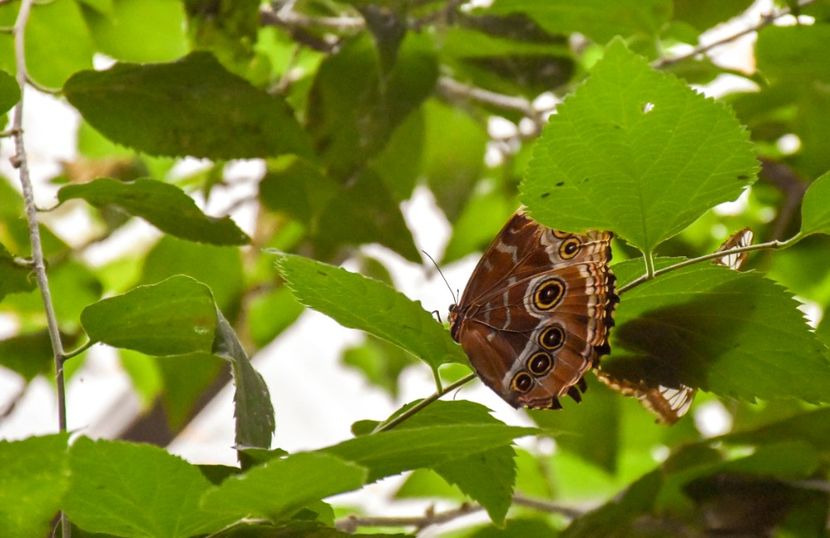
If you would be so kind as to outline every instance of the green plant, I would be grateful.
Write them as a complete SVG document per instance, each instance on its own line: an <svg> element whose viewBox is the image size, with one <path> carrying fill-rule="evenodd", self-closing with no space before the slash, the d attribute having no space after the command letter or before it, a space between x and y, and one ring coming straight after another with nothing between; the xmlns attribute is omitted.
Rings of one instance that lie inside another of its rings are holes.
<svg viewBox="0 0 830 538"><path fill-rule="evenodd" d="M0 3L9 32L0 36L0 110L12 113L8 129L22 193L0 180L0 312L14 320L17 332L0 342L0 364L29 381L40 375L56 377L59 433L0 443L0 527L7 536L43 536L59 511L63 536L336 536L363 530L405 533L483 510L491 521L451 531L453 536L627 536L729 533L823 536L828 516L830 321L811 329L793 295L823 313L830 302L830 112L825 44L830 36L830 12L824 2L791 2L713 45L696 45L702 32L745 11L751 2L502 0L478 9L458 1L304 0L264 4L257 0L26 0ZM659 426L635 403L593 382L582 404L530 414L537 427L508 426L475 402L439 400L471 379L464 354L426 310L390 286L387 270L356 247L377 242L413 264L422 260L400 208L418 185L428 188L453 230L441 263L449 264L485 246L520 202L543 224L563 229L601 228L614 231L619 303L606 367L636 372L654 383L680 383L700 389L699 400L722 403L733 420L731 431L706 439L688 416L671 428ZM270 446L277 422L266 383L248 360L298 318L304 305L369 334L365 343L344 353L345 361L394 394L402 368L420 358L433 372L437 391L381 420L354 423L352 439L294 455ZM69 437L63 381L97 342L117 349L137 391L179 432L194 414L199 396L226 371L233 377L238 467L195 465L148 444ZM26 85L63 98L81 114L76 159L54 178L59 206L51 213L35 208L22 120ZM388 517L335 508L325 499L404 472L411 472L396 496L451 500L458 507L417 517ZM259 208L253 234L246 234L228 217L209 217L193 200L222 197L227 162L262 158L265 176L249 179L256 196L233 201ZM159 241L98 268L86 263L85 249L110 239L132 218L143 219L162 232ZM745 273L709 264L722 237L746 225L757 233ZM723 67L709 59L712 49L757 31L753 74ZM94 218L97 236L70 246L56 214L72 203ZM722 74L741 78L755 86L713 100L688 87L709 84ZM516 448L512 441L525 435L556 440L556 454ZM185 156L207 159L206 169L181 179L170 172ZM486 127L495 114L521 127L500 139ZM374 279L336 267L347 258L358 259ZM117 60L108 70L91 69L96 52ZM743 192L741 211L733 214L717 209ZM534 98L545 92L563 100L554 110ZM673 46L695 47L681 56Z"/></svg>

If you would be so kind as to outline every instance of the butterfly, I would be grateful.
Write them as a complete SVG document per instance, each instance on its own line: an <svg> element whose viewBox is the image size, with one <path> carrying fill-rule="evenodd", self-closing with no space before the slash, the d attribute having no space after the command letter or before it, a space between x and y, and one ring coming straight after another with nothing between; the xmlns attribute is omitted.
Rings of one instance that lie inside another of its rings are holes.
<svg viewBox="0 0 830 538"><path fill-rule="evenodd" d="M483 382L514 407L561 408L560 398L566 394L578 402L587 387L583 375L598 364L599 357L610 352L608 339L618 298L614 291L615 278L609 267L611 232L589 231L583 234L565 232L540 225L519 209L510 219L485 252L474 271L458 304L451 306L449 319L452 339L460 343Z"/></svg>
<svg viewBox="0 0 830 538"><path fill-rule="evenodd" d="M643 406L656 415L658 422L672 424L685 415L691 406L696 392L694 388L683 384L679 384L673 387L652 383L645 379L631 380L599 369L594 371L598 379L611 388L625 395L637 398ZM716 252L726 251L738 247L746 247L752 243L753 233L749 228L744 228L731 236L719 246ZM713 263L738 271L746 259L747 252L728 254L715 259Z"/></svg>

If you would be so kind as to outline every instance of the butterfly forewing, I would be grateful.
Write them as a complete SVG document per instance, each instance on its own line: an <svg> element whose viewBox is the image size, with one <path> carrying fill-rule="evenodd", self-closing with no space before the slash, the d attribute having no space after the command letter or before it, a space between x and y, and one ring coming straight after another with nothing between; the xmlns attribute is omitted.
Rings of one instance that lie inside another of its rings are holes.
<svg viewBox="0 0 830 538"><path fill-rule="evenodd" d="M537 224L520 211L513 216L485 253L474 272L460 301L451 314L452 334L461 344L479 375L486 384L514 406L558 407L558 398L567 392L578 399L580 382L586 370L596 363L600 354L608 351L607 342L613 308L617 300L613 290L613 276L608 267L611 233L593 232L574 234L558 231Z"/></svg>

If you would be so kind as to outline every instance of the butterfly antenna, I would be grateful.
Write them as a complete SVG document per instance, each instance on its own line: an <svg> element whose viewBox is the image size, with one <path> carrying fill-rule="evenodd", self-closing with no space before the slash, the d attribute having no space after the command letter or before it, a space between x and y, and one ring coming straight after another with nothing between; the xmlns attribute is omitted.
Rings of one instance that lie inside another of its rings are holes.
<svg viewBox="0 0 830 538"><path fill-rule="evenodd" d="M453 298L453 303L456 304L458 303L458 299L456 295L453 291L452 288L448 282L440 267L434 259L429 253L422 249L422 253L432 262L436 269L448 288Z"/></svg>

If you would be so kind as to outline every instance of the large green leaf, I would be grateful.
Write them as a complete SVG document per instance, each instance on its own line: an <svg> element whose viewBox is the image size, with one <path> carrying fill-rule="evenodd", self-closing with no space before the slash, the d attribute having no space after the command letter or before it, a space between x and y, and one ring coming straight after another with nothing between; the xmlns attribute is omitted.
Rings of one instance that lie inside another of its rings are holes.
<svg viewBox="0 0 830 538"><path fill-rule="evenodd" d="M366 468L330 455L317 453L299 453L280 459L274 459L251 469L244 474L230 477L219 486L206 493L202 501L203 508L213 513L241 517L265 517L275 521L288 517L294 511L311 502L340 493L356 489L363 485L367 475Z"/></svg>
<svg viewBox="0 0 830 538"><path fill-rule="evenodd" d="M496 0L486 12L499 14L522 13L527 14L546 30L553 34L581 33L595 40L603 43L617 35L629 36L640 33L650 35L656 35L671 13L671 0L624 0L609 2L602 0L581 0L577 2L566 0Z"/></svg>
<svg viewBox="0 0 830 538"><path fill-rule="evenodd" d="M154 284L177 274L182 274L192 277L210 288L217 305L225 312L232 312L238 303L240 294L244 285L242 255L240 249L187 241L166 235L159 240L145 257L141 275L141 284Z"/></svg>
<svg viewBox="0 0 830 538"><path fill-rule="evenodd" d="M250 242L248 236L227 216L220 218L207 216L198 208L193 200L180 189L170 184L150 179L143 179L127 182L106 178L100 178L85 184L64 186L58 193L58 198L61 203L71 199L83 199L98 208L114 206L132 215L143 218L164 232L189 240L224 245L240 245Z"/></svg>
<svg viewBox="0 0 830 538"><path fill-rule="evenodd" d="M209 53L195 52L174 63L145 65L121 63L105 71L81 71L68 80L63 89L67 98L93 127L114 141L153 155L182 156L187 155L217 159L265 157L286 153L308 154L309 141L288 107L281 99L259 90L243 79L227 71Z"/></svg>
<svg viewBox="0 0 830 538"><path fill-rule="evenodd" d="M235 442L238 447L270 448L271 438L275 429L274 411L267 386L263 378L253 367L246 353L232 328L221 312L217 308L216 313L217 320L216 337L213 346L213 353L231 363L235 387L234 399L235 409Z"/></svg>
<svg viewBox="0 0 830 538"><path fill-rule="evenodd" d="M290 288L301 303L327 314L346 327L357 328L397 345L425 361L434 369L447 362L467 363L461 348L452 341L448 333L420 306L384 283L333 266L295 255L280 254L277 263L278 269Z"/></svg>
<svg viewBox="0 0 830 538"><path fill-rule="evenodd" d="M802 202L802 212L801 235L805 236L810 234L817 233L830 234L830 171L812 182L804 195Z"/></svg>
<svg viewBox="0 0 830 538"><path fill-rule="evenodd" d="M388 247L412 262L420 263L420 257L411 234L395 201L391 192L373 170L365 170L356 177L334 197L320 216L319 229L314 239L324 257L329 257L342 245L357 245L376 242Z"/></svg>
<svg viewBox="0 0 830 538"><path fill-rule="evenodd" d="M368 34L348 40L323 62L315 78L309 99L308 126L332 176L336 178L347 178L383 149L394 130L432 91L437 75L437 66L432 52L423 36L410 33L404 40L397 53L395 64L389 72L381 73L377 52Z"/></svg>
<svg viewBox="0 0 830 538"><path fill-rule="evenodd" d="M645 60L628 51L618 39L609 46L604 57L595 65L587 82L560 106L537 143L522 189L522 200L539 221L556 228L575 231L590 228L612 229L625 240L645 252L652 252L655 247L687 226L715 204L735 198L755 177L757 165L747 134L730 111L721 104L696 93L675 77L652 70Z"/></svg>
<svg viewBox="0 0 830 538"><path fill-rule="evenodd" d="M187 53L188 47L183 6L179 3L166 0L112 0L107 12L88 10L83 12L92 36L101 52L119 61L146 62L172 61Z"/></svg>
<svg viewBox="0 0 830 538"><path fill-rule="evenodd" d="M621 444L621 406L620 395L612 392L597 382L593 376L586 377L590 390L580 405L573 405L569 402L565 402L566 410L558 414L547 410L531 410L529 414L535 423L556 435L557 445L613 474L616 472ZM586 428L584 424L591 424L591 428Z"/></svg>
<svg viewBox="0 0 830 538"><path fill-rule="evenodd" d="M0 461L4 462L0 467L0 526L4 535L13 538L26 538L34 536L47 536L51 527L50 522L60 507L61 500L69 486L69 470L67 462L67 433L41 437L33 437L20 441L0 441Z"/></svg>
<svg viewBox="0 0 830 538"><path fill-rule="evenodd" d="M491 519L497 523L503 523L508 510L512 503L512 496L516 477L515 452L509 444L504 445L456 459L432 468L448 482L456 485L465 493L485 507ZM399 428L404 429L444 425L485 424L498 425L502 423L491 416L489 410L479 404L466 401L436 401L424 410L401 424Z"/></svg>
<svg viewBox="0 0 830 538"><path fill-rule="evenodd" d="M19 334L0 341L0 364L16 372L29 381L38 375L49 372L53 364L53 354L50 337L46 330L41 330L36 332Z"/></svg>
<svg viewBox="0 0 830 538"><path fill-rule="evenodd" d="M823 408L803 413L750 430L733 432L717 438L723 442L736 445L752 445L790 441L808 443L825 453L830 453L830 408Z"/></svg>
<svg viewBox="0 0 830 538"><path fill-rule="evenodd" d="M87 531L127 537L183 538L218 530L234 520L226 515L200 509L199 498L212 487L210 483L195 466L154 446L102 440L94 441L82 437L75 442L70 450L71 484L64 507L72 522Z"/></svg>
<svg viewBox="0 0 830 538"><path fill-rule="evenodd" d="M189 277L178 274L154 285L140 286L123 295L105 299L85 308L81 315L81 323L92 341L130 349L153 355L168 355L211 350L217 323L214 301L210 291L205 285Z"/></svg>
<svg viewBox="0 0 830 538"><path fill-rule="evenodd" d="M615 315L617 325L612 331L612 355L604 361L604 368L625 378L648 379L667 386L676 386L681 383L725 396L731 396L749 400L791 397L814 402L827 401L830 396L826 389L830 384L830 363L826 348L809 329L796 301L780 286L754 272L740 273L712 264L699 264L664 274L625 293ZM629 265L639 265L638 259L617 265L620 273L631 273Z"/></svg>
<svg viewBox="0 0 830 538"><path fill-rule="evenodd" d="M434 468L506 445L515 438L538 433L535 428L513 427L504 424L472 423L468 422L403 428L359 437L319 450L359 464L369 469L368 481L373 481L408 470L424 467Z"/></svg>

